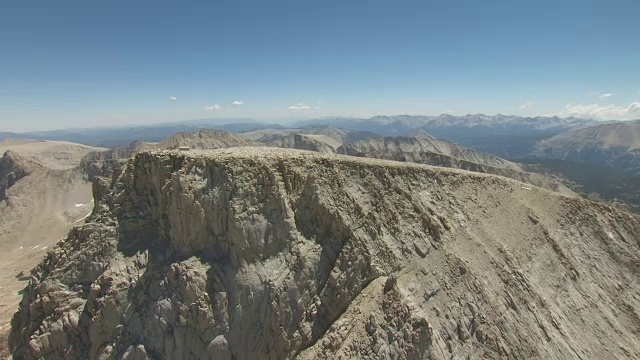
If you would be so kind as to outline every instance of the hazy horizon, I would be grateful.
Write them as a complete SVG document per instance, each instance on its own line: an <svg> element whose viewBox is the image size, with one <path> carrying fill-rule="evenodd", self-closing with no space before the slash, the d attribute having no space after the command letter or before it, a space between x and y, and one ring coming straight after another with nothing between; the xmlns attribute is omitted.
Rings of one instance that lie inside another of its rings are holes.
<svg viewBox="0 0 640 360"><path fill-rule="evenodd" d="M209 118L187 119L157 122L104 125L99 124L91 126L41 128L32 130L13 130L0 128L0 133L4 132L15 133L31 133L57 131L66 131L92 129L111 129L137 127L156 127L178 125L195 125L199 123L201 125L224 125L248 123L265 124L272 124L284 126L292 126L301 122L326 119L348 119L369 120L375 117L401 117L399 116L435 117L447 115L451 115L456 117L475 116L486 116L491 117L500 116L516 116L524 118L549 118L557 115L522 116L513 114L506 114L498 113L494 114L472 113L456 115L454 114L443 113L438 115L426 114L378 114L371 116L364 117L350 116L330 116L301 118L301 117L287 119L277 118L245 118L241 117L235 118ZM604 120L598 121L603 123L614 122L640 121L640 119L620 120ZM560 118L567 119L575 116L557 116ZM585 120L597 120L582 118Z"/></svg>
<svg viewBox="0 0 640 360"><path fill-rule="evenodd" d="M628 120L640 118L640 47L631 45L637 41L636 17L640 2L625 0L606 1L582 0L522 2L504 1L483 2L464 0L445 2L403 1L390 3L385 1L308 3L291 1L214 3L198 2L187 4L159 1L85 3L77 0L44 3L12 2L5 5L0 15L0 41L3 45L0 68L0 131L11 131L147 124L203 118L305 119L331 116L370 117L379 114L513 114L521 116L573 116L598 120Z"/></svg>

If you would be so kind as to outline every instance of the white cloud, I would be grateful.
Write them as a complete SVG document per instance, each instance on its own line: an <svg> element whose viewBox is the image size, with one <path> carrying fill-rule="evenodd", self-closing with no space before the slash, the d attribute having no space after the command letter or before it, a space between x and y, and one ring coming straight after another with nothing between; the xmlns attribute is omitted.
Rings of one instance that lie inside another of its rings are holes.
<svg viewBox="0 0 640 360"><path fill-rule="evenodd" d="M610 97L614 95L612 93L608 93L592 92L594 93L590 93L589 96L594 97L594 96L599 98L601 99L605 99Z"/></svg>
<svg viewBox="0 0 640 360"><path fill-rule="evenodd" d="M241 100L237 100L233 102L232 105L235 106L241 106L245 103Z"/></svg>
<svg viewBox="0 0 640 360"><path fill-rule="evenodd" d="M212 105L208 105L204 107L204 110L213 111L218 111L222 110L222 106L218 105L219 104L216 104Z"/></svg>
<svg viewBox="0 0 640 360"><path fill-rule="evenodd" d="M527 109L532 107L536 104L532 101L527 101L522 105L521 104L520 109Z"/></svg>
<svg viewBox="0 0 640 360"><path fill-rule="evenodd" d="M174 96L170 96L169 99L173 101L175 101L179 98L175 96Z"/></svg>
<svg viewBox="0 0 640 360"><path fill-rule="evenodd" d="M596 104L586 104L588 105L581 104L577 105L571 104L566 105L565 107L559 115L564 116L571 116L599 120L631 120L640 119L640 102L633 102L627 106L617 106L612 104L603 106Z"/></svg>
<svg viewBox="0 0 640 360"><path fill-rule="evenodd" d="M303 103L298 103L298 104L288 107L288 110L307 110L311 109L311 107Z"/></svg>

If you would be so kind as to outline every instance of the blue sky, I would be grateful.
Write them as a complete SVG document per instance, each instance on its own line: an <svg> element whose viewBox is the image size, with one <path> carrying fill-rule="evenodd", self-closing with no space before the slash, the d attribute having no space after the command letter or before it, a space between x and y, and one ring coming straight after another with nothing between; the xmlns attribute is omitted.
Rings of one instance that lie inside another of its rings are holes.
<svg viewBox="0 0 640 360"><path fill-rule="evenodd" d="M11 131L149 123L202 118L252 118L272 120L329 116L371 116L377 114L414 114L467 113L584 116L599 119L640 119L640 0L470 1L161 1L82 1L62 0L58 1L4 1L0 7L0 131Z"/></svg>

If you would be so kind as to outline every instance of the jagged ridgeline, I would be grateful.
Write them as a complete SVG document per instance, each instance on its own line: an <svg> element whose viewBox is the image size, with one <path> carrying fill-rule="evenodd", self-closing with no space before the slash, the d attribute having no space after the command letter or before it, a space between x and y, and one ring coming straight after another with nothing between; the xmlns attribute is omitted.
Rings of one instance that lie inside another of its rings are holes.
<svg viewBox="0 0 640 360"><path fill-rule="evenodd" d="M640 358L637 332L640 326L640 283L638 278L640 218L604 205L534 187L504 177L383 160L330 155L284 149L252 147L209 151L152 151L138 154L112 182L97 178L94 184L96 208L86 224L73 229L34 271L12 325L10 344L16 359L203 359L456 358Z"/></svg>

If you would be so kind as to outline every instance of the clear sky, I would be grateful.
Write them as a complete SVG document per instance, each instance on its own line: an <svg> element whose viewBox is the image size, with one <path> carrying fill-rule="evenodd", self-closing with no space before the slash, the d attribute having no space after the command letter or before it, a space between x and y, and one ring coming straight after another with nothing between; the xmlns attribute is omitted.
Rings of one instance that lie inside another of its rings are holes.
<svg viewBox="0 0 640 360"><path fill-rule="evenodd" d="M448 112L458 116L469 113L536 115L572 115L603 119L640 119L640 0L379 1L375 0L217 1L110 0L104 1L32 1L4 0L0 7L0 131L11 131L149 123L202 118L231 118L284 119L329 116L369 116L377 114L438 114Z"/></svg>

